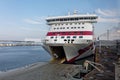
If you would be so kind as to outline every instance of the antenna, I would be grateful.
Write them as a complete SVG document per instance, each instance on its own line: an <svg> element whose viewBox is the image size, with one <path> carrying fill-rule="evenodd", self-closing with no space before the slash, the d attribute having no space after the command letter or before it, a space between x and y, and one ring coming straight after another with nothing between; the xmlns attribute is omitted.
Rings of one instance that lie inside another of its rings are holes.
<svg viewBox="0 0 120 80"><path fill-rule="evenodd" d="M68 15L70 15L70 12L68 12Z"/></svg>
<svg viewBox="0 0 120 80"><path fill-rule="evenodd" d="M74 13L72 14L77 14L78 12L78 10L74 10Z"/></svg>

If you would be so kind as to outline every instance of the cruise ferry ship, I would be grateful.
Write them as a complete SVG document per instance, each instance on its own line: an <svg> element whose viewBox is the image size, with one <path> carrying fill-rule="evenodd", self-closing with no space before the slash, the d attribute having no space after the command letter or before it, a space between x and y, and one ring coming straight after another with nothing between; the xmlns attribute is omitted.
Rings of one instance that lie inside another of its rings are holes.
<svg viewBox="0 0 120 80"><path fill-rule="evenodd" d="M94 38L94 27L93 23L96 23L97 21L98 16L94 14L79 14L75 12L73 14L69 14L64 16L60 16L50 17L46 18L47 25L51 26L48 32L44 41L44 49L48 51L51 56L52 56L53 60L61 60L61 63L65 62L63 61L71 63L79 59L84 58L93 54L92 52L93 48Z"/></svg>

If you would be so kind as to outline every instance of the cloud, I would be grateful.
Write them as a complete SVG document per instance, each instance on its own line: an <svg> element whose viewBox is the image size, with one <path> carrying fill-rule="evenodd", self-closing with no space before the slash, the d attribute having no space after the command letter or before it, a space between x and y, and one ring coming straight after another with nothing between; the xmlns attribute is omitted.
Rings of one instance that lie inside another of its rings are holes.
<svg viewBox="0 0 120 80"><path fill-rule="evenodd" d="M48 30L46 26L45 25L46 29L42 27L35 27L37 28L33 27L21 27L19 28L23 31L29 31L27 32L31 31L34 32L32 31L37 32L47 32Z"/></svg>
<svg viewBox="0 0 120 80"><path fill-rule="evenodd" d="M33 19L24 19L23 21L30 24L45 24L45 17L36 17Z"/></svg>
<svg viewBox="0 0 120 80"><path fill-rule="evenodd" d="M43 29L39 28L41 29L35 28L23 27L19 28L22 30L29 31L40 31L38 32L43 31L44 32L45 30L45 32L49 30L45 29Z"/></svg>
<svg viewBox="0 0 120 80"><path fill-rule="evenodd" d="M109 18L99 17L98 20L98 22L106 22L115 23L119 23L120 21L120 19L118 18Z"/></svg>
<svg viewBox="0 0 120 80"><path fill-rule="evenodd" d="M97 9L96 12L97 13L99 17L98 18L98 22L112 23L119 23L120 21L120 12L114 9L115 10L107 10Z"/></svg>
<svg viewBox="0 0 120 80"><path fill-rule="evenodd" d="M116 10L105 10L97 9L96 12L97 13L103 16L110 17L115 17L120 16L120 12Z"/></svg>
<svg viewBox="0 0 120 80"><path fill-rule="evenodd" d="M41 24L40 21L29 19L24 19L24 22L31 24Z"/></svg>

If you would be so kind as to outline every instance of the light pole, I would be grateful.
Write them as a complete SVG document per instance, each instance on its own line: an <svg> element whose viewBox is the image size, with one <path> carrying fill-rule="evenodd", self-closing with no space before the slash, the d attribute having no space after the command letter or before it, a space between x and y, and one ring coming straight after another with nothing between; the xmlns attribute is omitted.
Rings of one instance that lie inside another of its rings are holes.
<svg viewBox="0 0 120 80"><path fill-rule="evenodd" d="M98 35L99 47L99 53L101 53L101 43L100 39L101 35L99 37Z"/></svg>
<svg viewBox="0 0 120 80"><path fill-rule="evenodd" d="M109 30L107 30L107 40L109 40Z"/></svg>
<svg viewBox="0 0 120 80"><path fill-rule="evenodd" d="M99 53L101 53L101 40L99 40Z"/></svg>

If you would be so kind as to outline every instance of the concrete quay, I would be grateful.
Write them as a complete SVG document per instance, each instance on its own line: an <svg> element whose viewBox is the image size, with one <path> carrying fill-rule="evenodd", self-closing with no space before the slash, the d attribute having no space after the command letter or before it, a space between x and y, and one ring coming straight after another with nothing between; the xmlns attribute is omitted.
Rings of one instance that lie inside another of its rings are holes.
<svg viewBox="0 0 120 80"><path fill-rule="evenodd" d="M30 66L29 66L25 68L11 71L4 72L1 74L0 75L0 80L83 80L81 79L76 79L71 76L73 76L79 72L81 67L82 66L70 64L56 64L50 63L42 64L41 66L41 63L37 63L37 64Z"/></svg>

